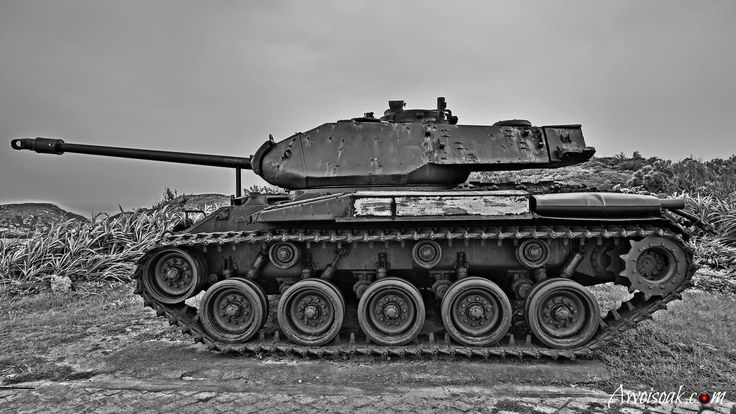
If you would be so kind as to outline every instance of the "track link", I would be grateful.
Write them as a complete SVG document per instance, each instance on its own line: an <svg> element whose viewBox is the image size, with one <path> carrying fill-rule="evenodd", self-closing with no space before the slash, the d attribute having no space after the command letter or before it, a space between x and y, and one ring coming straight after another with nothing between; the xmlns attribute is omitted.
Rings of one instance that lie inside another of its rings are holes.
<svg viewBox="0 0 736 414"><path fill-rule="evenodd" d="M494 346L470 347L454 344L446 334L443 338L436 338L432 335L419 337L413 344L391 347L356 341L356 334L351 332L347 338L343 332L329 345L313 348L297 346L281 338L279 331L267 336L262 329L258 338L244 344L237 345L222 343L212 339L203 329L195 308L184 304L169 305L156 301L143 287L142 276L149 253L161 247L186 246L220 246L231 243L266 243L277 240L321 243L398 242L405 240L441 239L450 240L493 240L539 238L598 239L657 236L670 238L683 245L692 264L692 250L682 239L680 235L661 228L642 226L631 227L603 226L593 228L556 226L552 227L521 227L413 232L409 233L368 231L359 233L349 231L333 232L254 231L182 234L169 234L149 246L134 274L136 281L135 293L143 297L144 305L152 308L158 316L166 318L171 326L177 326L197 342L205 344L209 349L228 353L258 355L281 354L309 357L326 357L364 355L388 357L413 357L424 358L444 355L471 358L507 357L530 358L573 359L590 355L592 351L603 346L613 338L644 320L651 319L654 313L667 308L668 303L681 298L681 293L692 285L690 281L697 268L690 263L687 267L687 274L673 291L665 296L647 298L640 292L601 319L599 329L595 337L585 345L571 350L552 349L538 345L529 334L520 341L511 334Z"/></svg>

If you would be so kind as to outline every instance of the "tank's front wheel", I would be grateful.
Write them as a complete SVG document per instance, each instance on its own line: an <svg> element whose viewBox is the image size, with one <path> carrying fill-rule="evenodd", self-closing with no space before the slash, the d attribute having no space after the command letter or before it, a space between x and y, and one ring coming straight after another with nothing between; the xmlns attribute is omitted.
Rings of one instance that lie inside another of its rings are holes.
<svg viewBox="0 0 736 414"><path fill-rule="evenodd" d="M579 283L566 279L549 279L535 286L527 299L525 306L525 312L527 323L534 336L542 343L553 348L570 349L581 346L588 342L596 333L600 324L600 311L599 306L594 296Z"/></svg>
<svg viewBox="0 0 736 414"><path fill-rule="evenodd" d="M512 307L508 298L498 285L488 280L478 277L468 277L453 284L443 297L441 308L442 319L446 330L459 344L471 346L485 346L497 342L504 337L511 325L512 319Z"/></svg>
<svg viewBox="0 0 736 414"><path fill-rule="evenodd" d="M170 304L179 303L196 294L201 290L204 281L206 270L206 263L199 252L175 248L169 248L160 252L150 260L142 280L145 289L153 298L163 303Z"/></svg>
<svg viewBox="0 0 736 414"><path fill-rule="evenodd" d="M200 319L205 331L217 341L229 343L242 343L248 341L258 332L265 322L267 316L265 296L259 287L254 282L244 279L235 278L224 280L216 283L207 290L203 296L200 305Z"/></svg>
<svg viewBox="0 0 736 414"><path fill-rule="evenodd" d="M342 325L345 312L345 303L342 295L336 287L329 282L319 279L305 279L289 287L282 295L278 305L277 313L279 326L284 334L294 343L307 346L322 346L333 340L338 333Z"/></svg>
<svg viewBox="0 0 736 414"><path fill-rule="evenodd" d="M406 281L392 277L379 280L370 285L360 299L358 306L358 319L360 327L369 339L379 345L395 346L407 344L415 339L422 329L425 319L425 307L419 291Z"/></svg>

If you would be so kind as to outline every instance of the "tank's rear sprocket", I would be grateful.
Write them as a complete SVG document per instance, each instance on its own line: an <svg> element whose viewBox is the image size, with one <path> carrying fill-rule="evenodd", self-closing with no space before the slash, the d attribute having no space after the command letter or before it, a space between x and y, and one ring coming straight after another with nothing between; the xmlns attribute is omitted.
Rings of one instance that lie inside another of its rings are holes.
<svg viewBox="0 0 736 414"><path fill-rule="evenodd" d="M631 248L629 252L619 257L625 261L625 269L618 274L629 281L629 292L641 291L647 300L651 297L662 297L670 293L683 283L687 276L688 266L687 254L684 247L673 239L655 236L650 236L638 241L630 240Z"/></svg>

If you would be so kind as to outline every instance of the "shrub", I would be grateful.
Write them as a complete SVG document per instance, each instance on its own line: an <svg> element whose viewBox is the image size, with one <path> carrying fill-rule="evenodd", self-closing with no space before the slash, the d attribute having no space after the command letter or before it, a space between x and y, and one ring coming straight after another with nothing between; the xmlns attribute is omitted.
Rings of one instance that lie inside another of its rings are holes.
<svg viewBox="0 0 736 414"><path fill-rule="evenodd" d="M146 249L166 232L184 220L184 213L175 209L165 207L157 210L141 210L119 214L113 217L97 217L90 221L81 223L72 221L55 223L49 231L37 230L26 238L10 239L0 239L0 287L10 292L21 290L31 284L37 284L50 279L52 275L61 275L70 277L73 282L109 280L128 281L138 259L142 256Z"/></svg>

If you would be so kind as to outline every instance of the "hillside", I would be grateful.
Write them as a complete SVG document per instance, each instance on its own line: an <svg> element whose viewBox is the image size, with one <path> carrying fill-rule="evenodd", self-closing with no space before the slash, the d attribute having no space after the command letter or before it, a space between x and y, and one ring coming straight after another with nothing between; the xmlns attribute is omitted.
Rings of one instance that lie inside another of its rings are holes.
<svg viewBox="0 0 736 414"><path fill-rule="evenodd" d="M14 203L12 204L0 204L0 236L7 238L22 238L37 231L46 233L54 223L70 222L80 224L91 221L90 219L66 210L52 203ZM201 194L179 195L172 191L150 209L155 210L164 208L180 210L200 210L207 211L229 203L229 196L213 193ZM111 216L116 217L122 214L127 214L131 212L122 212Z"/></svg>
<svg viewBox="0 0 736 414"><path fill-rule="evenodd" d="M88 221L88 219L77 214L67 211L52 203L19 203L0 205L0 235L5 238L22 237L35 231L35 230L48 231L53 223L64 222L69 221L82 223Z"/></svg>

